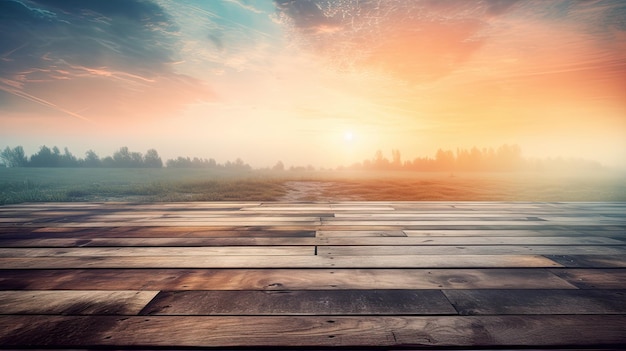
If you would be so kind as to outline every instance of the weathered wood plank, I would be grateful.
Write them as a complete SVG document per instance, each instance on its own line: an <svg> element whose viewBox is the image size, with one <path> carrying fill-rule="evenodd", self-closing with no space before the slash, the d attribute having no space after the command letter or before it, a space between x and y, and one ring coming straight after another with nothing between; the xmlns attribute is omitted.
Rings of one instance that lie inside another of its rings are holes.
<svg viewBox="0 0 626 351"><path fill-rule="evenodd" d="M572 284L581 289L626 289L626 269L614 268L610 269L557 269L551 270L551 272Z"/></svg>
<svg viewBox="0 0 626 351"><path fill-rule="evenodd" d="M171 215L149 213L143 214L134 214L96 215L90 215L88 218L90 222L130 222L127 224L139 224L143 222L169 223L172 222L188 222L187 226L199 222L235 222L243 224L251 222L295 222L299 221L306 222L315 222L320 220L319 216L314 217L279 215L257 216L230 214L229 215L199 214L191 216L179 214Z"/></svg>
<svg viewBox="0 0 626 351"><path fill-rule="evenodd" d="M545 256L561 264L565 267L578 268L601 268L622 267L626 267L626 257L623 255L547 255Z"/></svg>
<svg viewBox="0 0 626 351"><path fill-rule="evenodd" d="M61 270L48 269L36 270L0 270L0 289L9 290L44 290L63 289L84 290L88 289L107 290L303 290L354 289L543 289L577 289L573 284L544 269L372 269L165 269L83 269Z"/></svg>
<svg viewBox="0 0 626 351"><path fill-rule="evenodd" d="M375 220L371 219L356 220L330 217L322 217L321 221L323 225L342 226L368 226L372 225L389 226L437 226L444 225L449 227L464 226L472 226L476 227L485 226L508 226L529 227L551 225L563 225L563 223L555 223L542 221L526 220L508 221L504 220L500 221L490 220L479 221L465 220L446 221L436 220L410 220L404 219L400 220L396 219ZM581 223L577 225L593 225L591 224Z"/></svg>
<svg viewBox="0 0 626 351"><path fill-rule="evenodd" d="M105 248L87 248L87 247L75 248L0 248L0 258L17 257L104 257L112 256L119 257L132 256L130 257L149 256L185 256L192 260L199 256L274 256L278 255L285 256L300 256L315 255L314 247L300 246L282 246L278 247L270 246L240 246L238 247L157 247L148 248L144 247L138 248L121 247Z"/></svg>
<svg viewBox="0 0 626 351"><path fill-rule="evenodd" d="M478 315L539 314L543 315L554 314L626 314L626 290L444 290L444 293L461 315Z"/></svg>
<svg viewBox="0 0 626 351"><path fill-rule="evenodd" d="M8 248L31 247L102 247L210 247L233 246L307 246L324 245L325 241L310 237L216 237L200 238L196 237L152 238L97 238L96 237L83 239L62 238L50 239L0 239L0 247Z"/></svg>
<svg viewBox="0 0 626 351"><path fill-rule="evenodd" d="M399 230L387 231L383 230L379 231L373 230L366 230L352 231L348 230L340 231L330 231L320 230L316 232L316 237L320 238L339 237L406 237L406 235L403 231Z"/></svg>
<svg viewBox="0 0 626 351"><path fill-rule="evenodd" d="M75 227L39 227L31 231L27 230L16 232L10 232L0 235L0 239L31 239L68 238L81 239L104 238L215 238L268 237L296 238L301 237L315 237L316 229L307 226L296 229L288 228L281 230L274 228L259 228L247 226L233 227L224 227L220 226L208 227L204 226L194 227L181 226L177 227L144 227L140 226L104 227L85 226L81 228Z"/></svg>
<svg viewBox="0 0 626 351"><path fill-rule="evenodd" d="M222 220L213 220L191 221L179 219L169 221L167 220L160 219L156 220L132 221L114 221L72 222L59 222L49 223L50 226L56 226L82 228L95 226L99 227L142 226L170 226L174 227L181 226L193 226L195 225L203 227L210 226L273 226L277 227L282 226L298 226L302 225L311 226L317 226L321 225L321 220L315 220L295 219L282 221L274 220L240 220L236 219Z"/></svg>
<svg viewBox="0 0 626 351"><path fill-rule="evenodd" d="M209 257L197 256L192 258L181 256L153 256L131 257L124 256L118 257L97 256L87 257L53 257L3 258L0 262L0 269L46 269L99 268L527 268L531 267L540 268L561 267L560 264L540 255L461 255L452 257L447 255L403 255L381 256L316 256L213 256Z"/></svg>
<svg viewBox="0 0 626 351"><path fill-rule="evenodd" d="M506 237L510 236L517 237L533 237L537 236L542 237L561 237L565 236L569 237L576 236L594 236L598 233L592 233L588 232L584 233L570 229L543 230L529 229L518 230L502 229L498 229L466 230L450 229L438 228L440 229L422 230L402 230L408 237L446 236L457 237L481 237L485 236L492 237Z"/></svg>
<svg viewBox="0 0 626 351"><path fill-rule="evenodd" d="M615 246L622 245L621 242L610 238L598 237L449 237L445 236L441 237L432 236L424 237L416 237L332 237L326 238L326 244L333 246L355 246L359 245L363 246L367 245L371 246L386 245L423 245L465 246L474 245L482 246L489 245L522 245L526 246L539 245L596 245L605 246L610 245Z"/></svg>
<svg viewBox="0 0 626 351"><path fill-rule="evenodd" d="M67 290L37 291L30 290L28 291L0 291L0 314L52 314L75 315L136 315L157 295L158 291L89 291Z"/></svg>
<svg viewBox="0 0 626 351"><path fill-rule="evenodd" d="M286 346L290 347L373 346L454 347L483 347L487 346L516 347L544 347L566 345L591 346L613 346L626 344L626 336L622 328L626 323L626 316L620 315L561 315L529 316L477 316L353 317L271 316L267 317L185 316L147 316L121 318L108 316L0 316L0 344L7 346L51 347L88 345L98 347L132 346L139 347L236 347Z"/></svg>
<svg viewBox="0 0 626 351"><path fill-rule="evenodd" d="M148 315L378 315L456 315L457 312L440 290L377 290L300 290L262 291L162 291L141 313Z"/></svg>
<svg viewBox="0 0 626 351"><path fill-rule="evenodd" d="M579 254L604 255L626 255L626 247L622 246L590 246L580 245L576 246L554 245L545 246L529 245L519 245L453 246L443 246L427 245L419 246L407 245L399 246L395 245L381 246L320 246L317 251L318 255L344 256L383 255L498 255L567 255L571 254L575 255Z"/></svg>

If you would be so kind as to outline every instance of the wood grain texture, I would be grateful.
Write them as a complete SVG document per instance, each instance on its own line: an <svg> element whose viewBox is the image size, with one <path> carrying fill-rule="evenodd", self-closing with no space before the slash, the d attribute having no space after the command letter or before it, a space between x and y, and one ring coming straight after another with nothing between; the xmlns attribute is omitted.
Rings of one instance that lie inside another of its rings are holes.
<svg viewBox="0 0 626 351"><path fill-rule="evenodd" d="M626 203L446 202L341 202L46 203L0 206L0 344L3 349L240 349L274 348L421 349L623 349L626 339Z"/></svg>
<svg viewBox="0 0 626 351"><path fill-rule="evenodd" d="M509 254L542 255L583 255L587 254L594 255L626 255L626 247L622 246L594 246L578 245L574 246L556 245L489 245L486 246L480 245L447 246L441 245L411 245L395 246L391 245L383 246L357 246L351 245L341 246L321 245L318 249L318 255L343 256L357 256L370 255L374 253L381 255L505 255Z"/></svg>
<svg viewBox="0 0 626 351"><path fill-rule="evenodd" d="M544 269L352 269L126 269L18 270L0 270L0 289L21 290L60 289L135 290L315 290L338 289L526 289L577 289L574 285Z"/></svg>
<svg viewBox="0 0 626 351"><path fill-rule="evenodd" d="M443 290L445 294L461 315L489 315L560 314L626 314L626 290L507 290L497 290Z"/></svg>
<svg viewBox="0 0 626 351"><path fill-rule="evenodd" d="M53 314L76 315L137 315L145 305L157 295L158 291L124 291L58 290L30 290L26 291L0 291L0 314Z"/></svg>
<svg viewBox="0 0 626 351"><path fill-rule="evenodd" d="M559 263L539 255L460 255L456 256L438 255L399 255L377 256L332 256L322 255L300 256L249 256L195 256L191 257L179 256L101 256L79 257L73 256L45 257L7 257L0 260L0 269L46 269L99 268L502 268L526 268L531 267L538 268L561 267Z"/></svg>
<svg viewBox="0 0 626 351"><path fill-rule="evenodd" d="M550 271L554 274L569 282L571 284L581 289L621 289L626 288L626 269L556 269Z"/></svg>
<svg viewBox="0 0 626 351"><path fill-rule="evenodd" d="M240 316L144 316L123 318L102 316L22 316L0 316L0 344L7 346L47 347L61 345L74 347L85 345L100 347L217 347L277 347L390 346L433 347L550 347L566 345L615 347L626 343L626 336L623 332L626 316L484 316L354 317L309 316L305 317L286 316L264 317Z"/></svg>
<svg viewBox="0 0 626 351"><path fill-rule="evenodd" d="M279 290L257 291L162 291L141 313L148 315L379 315L455 315L457 312L440 290L377 290Z"/></svg>
<svg viewBox="0 0 626 351"><path fill-rule="evenodd" d="M0 248L0 258L17 257L108 257L178 256L182 256L192 259L196 256L299 256L314 256L314 248L310 246L262 246L215 247L124 247L102 248L85 247L77 248L18 248L4 249Z"/></svg>

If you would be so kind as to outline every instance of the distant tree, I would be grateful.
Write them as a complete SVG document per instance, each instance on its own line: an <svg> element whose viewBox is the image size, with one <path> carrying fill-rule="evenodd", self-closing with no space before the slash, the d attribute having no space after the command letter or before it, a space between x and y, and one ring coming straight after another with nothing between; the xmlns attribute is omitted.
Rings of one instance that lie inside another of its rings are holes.
<svg viewBox="0 0 626 351"><path fill-rule="evenodd" d="M401 156L400 151L397 149L392 149L392 164L395 169L400 169L402 165Z"/></svg>
<svg viewBox="0 0 626 351"><path fill-rule="evenodd" d="M188 157L184 157L180 156L175 159L170 159L166 161L166 165L167 167L176 168L187 168L192 167L192 162L190 158Z"/></svg>
<svg viewBox="0 0 626 351"><path fill-rule="evenodd" d="M522 167L523 160L521 154L521 148L517 145L512 145L504 144L498 148L496 152L496 156L497 168L500 170L504 170L509 171L518 169Z"/></svg>
<svg viewBox="0 0 626 351"><path fill-rule="evenodd" d="M229 169L241 171L246 170L250 170L252 166L250 166L244 162L241 158L237 158L234 163L229 161L225 162L224 168Z"/></svg>
<svg viewBox="0 0 626 351"><path fill-rule="evenodd" d="M99 167L102 165L99 156L92 150L88 150L85 155L85 160L84 158L83 165L86 167Z"/></svg>
<svg viewBox="0 0 626 351"><path fill-rule="evenodd" d="M437 150L435 162L436 160L438 170L450 170L454 169L455 163L455 158L453 152L448 150L445 151L441 149Z"/></svg>
<svg viewBox="0 0 626 351"><path fill-rule="evenodd" d="M383 154L382 150L377 150L375 154L374 158L372 161L372 166L376 169L380 170L389 168L389 164L390 164L389 160L383 156Z"/></svg>
<svg viewBox="0 0 626 351"><path fill-rule="evenodd" d="M277 171L284 171L285 167L282 161L278 161L272 168L272 170Z"/></svg>
<svg viewBox="0 0 626 351"><path fill-rule="evenodd" d="M131 158L131 162L130 167L143 167L144 165L144 160L142 154L139 152L131 152L130 154Z"/></svg>
<svg viewBox="0 0 626 351"><path fill-rule="evenodd" d="M154 168L160 168L164 165L158 153L155 149L149 149L146 153L146 154L143 161L145 167Z"/></svg>
<svg viewBox="0 0 626 351"><path fill-rule="evenodd" d="M56 146L51 149L44 145L43 144L38 152L30 157L30 166L35 167L58 167L60 163L60 151Z"/></svg>
<svg viewBox="0 0 626 351"><path fill-rule="evenodd" d="M115 152L114 151L113 157L114 163L116 167L130 167L132 161L131 158L130 152L128 148L129 147L121 147L120 149Z"/></svg>
<svg viewBox="0 0 626 351"><path fill-rule="evenodd" d="M79 166L79 162L77 158L71 153L67 147L66 148L65 146L63 155L60 156L58 165L61 167L75 167Z"/></svg>
<svg viewBox="0 0 626 351"><path fill-rule="evenodd" d="M28 160L26 156L24 150L22 146L17 146L12 149L8 146L0 153L0 157L3 161L7 167L24 167L28 165Z"/></svg>
<svg viewBox="0 0 626 351"><path fill-rule="evenodd" d="M102 167L107 167L109 168L114 167L118 167L116 164L116 162L112 156L106 156L106 157L102 159L100 164L101 164Z"/></svg>

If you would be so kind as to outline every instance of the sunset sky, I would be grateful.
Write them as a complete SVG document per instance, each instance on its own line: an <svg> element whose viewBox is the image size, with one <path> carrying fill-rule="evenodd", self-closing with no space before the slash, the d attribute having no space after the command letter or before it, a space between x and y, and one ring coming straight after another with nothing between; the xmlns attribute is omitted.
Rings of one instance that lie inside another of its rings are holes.
<svg viewBox="0 0 626 351"><path fill-rule="evenodd" d="M42 145L67 147L79 158L90 148L105 157L124 145L140 153L155 147L164 160L178 156L196 156L224 162L238 157L255 167L271 166L281 159L285 164L333 167L371 158L379 148L389 155L392 148L401 150L403 159L434 155L438 148L498 147L503 144L518 144L526 157L570 157L597 160L606 165L626 168L626 1L498 0L206 0L155 1L123 0L0 0L0 147L22 145L30 156Z"/></svg>

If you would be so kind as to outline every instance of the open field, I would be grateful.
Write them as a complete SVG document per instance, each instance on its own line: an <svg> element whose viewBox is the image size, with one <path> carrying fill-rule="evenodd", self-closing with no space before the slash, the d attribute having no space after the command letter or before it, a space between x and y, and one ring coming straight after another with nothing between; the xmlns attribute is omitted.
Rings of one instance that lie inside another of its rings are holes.
<svg viewBox="0 0 626 351"><path fill-rule="evenodd" d="M403 201L626 201L626 177L620 173L599 172L588 174L512 173L442 173L320 171L295 172L249 171L243 172L203 169L135 169L43 168L0 168L0 204L55 201L126 201L149 202L194 201L340 201L351 200L374 201L392 200Z"/></svg>

